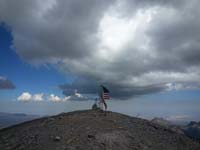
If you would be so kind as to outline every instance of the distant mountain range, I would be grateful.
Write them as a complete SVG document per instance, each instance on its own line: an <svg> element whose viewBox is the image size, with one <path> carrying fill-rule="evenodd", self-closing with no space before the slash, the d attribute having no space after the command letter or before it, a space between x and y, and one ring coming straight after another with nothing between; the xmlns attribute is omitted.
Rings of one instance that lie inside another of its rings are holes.
<svg viewBox="0 0 200 150"><path fill-rule="evenodd" d="M169 121L162 118L154 118L150 121L153 123L158 124L164 127L176 132L180 134L183 134L187 136L196 140L200 141L200 122L191 121L191 122L186 125L176 125Z"/></svg>
<svg viewBox="0 0 200 150"><path fill-rule="evenodd" d="M21 113L10 113L0 112L0 129L3 128L13 125L18 124L23 122L32 120L41 117L37 115L29 115Z"/></svg>
<svg viewBox="0 0 200 150"><path fill-rule="evenodd" d="M183 130L186 135L193 138L194 139L199 140L200 142L200 122L195 122L193 121L191 122L187 125L183 127Z"/></svg>

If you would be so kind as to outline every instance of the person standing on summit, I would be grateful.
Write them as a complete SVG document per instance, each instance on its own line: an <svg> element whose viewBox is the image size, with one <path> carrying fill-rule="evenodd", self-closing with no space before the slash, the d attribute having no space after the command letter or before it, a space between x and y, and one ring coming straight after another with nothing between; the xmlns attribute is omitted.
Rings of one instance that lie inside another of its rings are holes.
<svg viewBox="0 0 200 150"><path fill-rule="evenodd" d="M107 105L105 100L110 99L109 92L109 91L105 86L101 85L100 84L99 92L98 92L100 100L100 104L104 104L105 110L106 112L107 108Z"/></svg>

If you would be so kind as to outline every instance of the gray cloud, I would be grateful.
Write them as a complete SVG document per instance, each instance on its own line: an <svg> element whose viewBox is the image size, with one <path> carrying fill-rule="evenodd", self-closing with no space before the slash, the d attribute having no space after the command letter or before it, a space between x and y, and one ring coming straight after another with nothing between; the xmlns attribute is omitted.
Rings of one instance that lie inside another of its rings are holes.
<svg viewBox="0 0 200 150"><path fill-rule="evenodd" d="M3 77L0 76L0 90L3 89L15 89L15 85L9 80L7 78Z"/></svg>
<svg viewBox="0 0 200 150"><path fill-rule="evenodd" d="M13 46L20 57L31 63L40 64L55 64L58 69L66 74L72 74L78 78L70 85L65 84L58 86L66 96L76 88L83 93L96 93L96 87L100 84L105 84L111 89L113 97L127 97L157 92L170 89L172 84L176 83L182 87L194 87L194 83L200 81L200 43L200 20L199 22L200 11L198 7L200 3L198 0L185 1L179 0L156 0L148 1L146 0L104 1L85 0L87 1L62 0L58 1L54 0L50 0L43 2L38 0L32 1L23 0L16 2L5 0L0 1L0 21L5 22L11 29L13 37Z"/></svg>
<svg viewBox="0 0 200 150"><path fill-rule="evenodd" d="M140 86L129 86L129 87L118 84L120 85L118 85L110 83L103 83L105 86L110 89L110 95L112 98L119 99L126 99L128 98L142 95L147 94L158 92L165 90L169 90L170 88L174 88L175 90L175 86L173 87L170 86L172 85L168 85L165 83L158 84L156 85ZM71 84L65 84L59 85L59 88L64 92L62 93L66 96L68 96L75 91L73 90L77 90L81 93L86 94L94 94L98 95L98 91L99 85L103 82L97 82L93 80L80 78L77 80L76 80ZM181 87L182 84L177 87Z"/></svg>
<svg viewBox="0 0 200 150"><path fill-rule="evenodd" d="M79 78L76 80L71 84L65 84L59 85L59 87L63 92L63 94L67 96L70 95L72 94L70 93L74 93L74 90L78 90L81 93L88 94L93 93L97 93L98 89L98 84L97 82L93 80L94 81L87 79Z"/></svg>
<svg viewBox="0 0 200 150"><path fill-rule="evenodd" d="M107 1L88 0L84 1L64 0L58 1L54 0L50 0L43 2L37 0L33 2L29 0L27 1L22 0L18 2L8 1L2 0L0 8L2 12L0 18L5 22L11 27L14 40L14 46L18 54L24 59L30 62L40 62L45 63L57 61L61 60L65 58L70 59L76 59L81 58L85 56L85 54L90 55L91 51L94 47L93 42L97 42L98 39L93 35L98 28L98 23L104 12L109 6L112 1L107 2Z"/></svg>

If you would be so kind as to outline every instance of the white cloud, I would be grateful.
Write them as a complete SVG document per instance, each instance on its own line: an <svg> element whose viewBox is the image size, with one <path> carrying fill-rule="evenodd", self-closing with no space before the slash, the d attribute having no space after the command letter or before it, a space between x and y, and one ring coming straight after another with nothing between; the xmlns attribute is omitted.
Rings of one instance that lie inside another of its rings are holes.
<svg viewBox="0 0 200 150"><path fill-rule="evenodd" d="M34 94L32 97L33 101L43 101L44 100L43 97L44 94L42 93L38 93L40 94Z"/></svg>
<svg viewBox="0 0 200 150"><path fill-rule="evenodd" d="M18 101L25 102L32 102L30 101L36 102L40 102L45 100L46 99L51 102L62 102L72 100L78 101L80 100L82 101L87 100L89 99L76 91L75 92L74 94L69 96L65 96L64 98L58 96L54 94L50 94L49 96L45 96L44 98L44 93L30 94L32 93L27 92L23 92L17 99Z"/></svg>
<svg viewBox="0 0 200 150"><path fill-rule="evenodd" d="M50 94L49 99L48 97L49 101L54 102L59 102L63 101L60 97L53 94Z"/></svg>
<svg viewBox="0 0 200 150"><path fill-rule="evenodd" d="M63 101L67 101L71 99L71 96L65 96L63 100Z"/></svg>
<svg viewBox="0 0 200 150"><path fill-rule="evenodd" d="M80 93L79 94L77 90L75 90L75 93L73 95L67 96L62 100L65 101L71 101L69 100L74 101L83 101L90 100L88 98Z"/></svg>
<svg viewBox="0 0 200 150"><path fill-rule="evenodd" d="M29 102L31 100L32 96L29 92L24 92L16 99L19 101L25 102Z"/></svg>
<svg viewBox="0 0 200 150"><path fill-rule="evenodd" d="M35 101L36 103L36 101L39 102L44 100L43 96L45 95L42 93L34 94L32 95L31 93L27 92L23 92L17 99L18 101L25 102Z"/></svg>

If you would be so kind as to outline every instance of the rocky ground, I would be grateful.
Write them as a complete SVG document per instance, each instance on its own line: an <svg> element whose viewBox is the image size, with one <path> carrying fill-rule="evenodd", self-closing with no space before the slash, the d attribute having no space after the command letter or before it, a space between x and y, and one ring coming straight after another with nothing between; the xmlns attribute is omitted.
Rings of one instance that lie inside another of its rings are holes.
<svg viewBox="0 0 200 150"><path fill-rule="evenodd" d="M189 137L199 142L200 142L200 122L199 122L192 121L186 125L181 125L173 124L173 123L162 118L155 118L150 121L153 123L158 124L166 128L168 128L168 129L180 134L184 134Z"/></svg>
<svg viewBox="0 0 200 150"><path fill-rule="evenodd" d="M79 111L67 113L63 113L56 116L49 117L38 119L4 129L0 130L0 150L77 150L112 150L124 150L128 149L133 150L200 150L200 144L182 134L179 134L157 124L147 121L147 120L131 117L117 113L111 112L107 112L106 116L103 112L96 110L86 110L84 111Z"/></svg>

